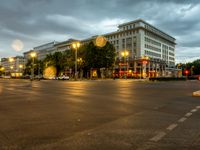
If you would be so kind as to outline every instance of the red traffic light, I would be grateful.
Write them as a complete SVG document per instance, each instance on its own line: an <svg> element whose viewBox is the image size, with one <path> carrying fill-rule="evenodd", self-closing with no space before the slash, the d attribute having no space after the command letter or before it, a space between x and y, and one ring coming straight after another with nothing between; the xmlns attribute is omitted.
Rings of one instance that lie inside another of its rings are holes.
<svg viewBox="0 0 200 150"><path fill-rule="evenodd" d="M185 74L189 74L189 71L187 70L185 70Z"/></svg>
<svg viewBox="0 0 200 150"><path fill-rule="evenodd" d="M142 61L143 64L147 64L148 62L145 60Z"/></svg>

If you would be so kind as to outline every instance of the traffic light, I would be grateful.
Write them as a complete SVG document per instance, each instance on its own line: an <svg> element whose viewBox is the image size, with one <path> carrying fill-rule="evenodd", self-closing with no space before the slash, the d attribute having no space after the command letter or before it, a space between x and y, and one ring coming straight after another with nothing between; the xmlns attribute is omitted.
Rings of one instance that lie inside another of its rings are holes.
<svg viewBox="0 0 200 150"><path fill-rule="evenodd" d="M142 62L143 64L147 64L148 63L147 60L143 60Z"/></svg>
<svg viewBox="0 0 200 150"><path fill-rule="evenodd" d="M187 70L185 70L185 74L188 75L189 73L189 71Z"/></svg>

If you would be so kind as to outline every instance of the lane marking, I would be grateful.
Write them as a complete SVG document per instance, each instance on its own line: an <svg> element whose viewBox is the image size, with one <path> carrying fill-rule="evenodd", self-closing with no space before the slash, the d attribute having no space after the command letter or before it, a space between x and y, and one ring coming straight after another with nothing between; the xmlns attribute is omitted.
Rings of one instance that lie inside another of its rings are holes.
<svg viewBox="0 0 200 150"><path fill-rule="evenodd" d="M157 135L150 139L150 141L152 141L157 142L163 138L166 134L165 132L161 132L157 134Z"/></svg>
<svg viewBox="0 0 200 150"><path fill-rule="evenodd" d="M197 109L200 109L200 106L196 106Z"/></svg>
<svg viewBox="0 0 200 150"><path fill-rule="evenodd" d="M198 110L196 109L192 109L191 112L196 112Z"/></svg>
<svg viewBox="0 0 200 150"><path fill-rule="evenodd" d="M166 130L170 130L170 131L177 127L179 125L177 124L172 124L166 128L168 129Z"/></svg>
<svg viewBox="0 0 200 150"><path fill-rule="evenodd" d="M189 113L185 114L186 117L190 117L192 114L193 113Z"/></svg>
<svg viewBox="0 0 200 150"><path fill-rule="evenodd" d="M179 122L183 122L188 118L183 117L182 118L177 121Z"/></svg>
<svg viewBox="0 0 200 150"><path fill-rule="evenodd" d="M193 113L194 112L198 111L199 108L200 110L200 106L196 106L196 108L192 109L190 112L185 114L185 116L179 119L177 125L176 123L169 125L166 129L170 131L171 131L177 127L178 125L178 123L184 122L184 121L188 119L188 118L185 117L190 117ZM150 139L148 140L152 141L157 142L163 138L163 137L167 135L167 133L163 132L159 132L159 133Z"/></svg>

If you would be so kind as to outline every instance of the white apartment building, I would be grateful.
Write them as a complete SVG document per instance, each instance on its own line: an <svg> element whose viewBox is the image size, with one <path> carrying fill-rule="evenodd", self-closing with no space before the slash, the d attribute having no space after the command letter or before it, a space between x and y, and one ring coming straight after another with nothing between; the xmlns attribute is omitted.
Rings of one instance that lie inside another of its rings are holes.
<svg viewBox="0 0 200 150"><path fill-rule="evenodd" d="M159 59L165 61L168 67L174 67L175 65L175 45L176 45L175 41L176 39L153 26L141 19L140 19L126 23L118 25L118 30L115 32L105 34L102 36L105 36L110 43L113 44L117 52L118 58L122 57L120 53L121 52L125 50L129 52L129 57L132 58L140 58L146 56L150 57L148 58L152 58ZM83 43L86 43L95 39L98 36L93 36L93 37L86 39L82 40Z"/></svg>
<svg viewBox="0 0 200 150"><path fill-rule="evenodd" d="M6 75L10 75L14 77L18 77L22 76L24 67L25 65L25 61L23 56L15 56L17 57L3 58L1 60L1 65L4 69Z"/></svg>
<svg viewBox="0 0 200 150"><path fill-rule="evenodd" d="M129 57L134 58L138 58L142 57L147 56L151 58L159 59L165 61L168 67L174 67L175 65L175 45L176 45L175 41L176 39L153 26L143 20L139 19L134 21L118 25L118 31L111 33L106 34L104 35L110 43L112 43L115 47L118 53L118 56L121 57L120 55L120 51L124 51L125 50L129 51Z"/></svg>
<svg viewBox="0 0 200 150"><path fill-rule="evenodd" d="M46 56L47 55L51 53L54 53L56 51L55 44L59 43L54 41L53 42L47 43L33 48L33 50L30 50L26 52L24 52L25 63L25 65L30 58L31 60L31 54L32 52L36 52L37 58L39 60L43 60Z"/></svg>
<svg viewBox="0 0 200 150"><path fill-rule="evenodd" d="M121 24L118 26L118 30L114 32L105 34L103 35L115 48L117 52L117 56L119 61L116 63L120 64L123 60L123 56L120 54L125 51L128 52L128 56L126 56L127 66L126 68L133 68L133 72L138 74L139 71L142 77L161 76L171 76L175 74L175 45L176 45L175 41L176 39L153 26L141 19ZM83 43L87 43L95 39L98 36L94 36L87 39L82 40ZM148 62L145 64L140 63L144 60Z"/></svg>
<svg viewBox="0 0 200 150"><path fill-rule="evenodd" d="M25 63L27 63L28 60L31 59L31 53L34 52L36 53L36 56L38 60L43 60L48 54L52 54L56 52L63 52L67 50L70 50L71 48L72 43L78 40L73 39L69 39L69 40L61 42L52 42L38 46L33 48L33 50L30 50L26 52L24 52Z"/></svg>

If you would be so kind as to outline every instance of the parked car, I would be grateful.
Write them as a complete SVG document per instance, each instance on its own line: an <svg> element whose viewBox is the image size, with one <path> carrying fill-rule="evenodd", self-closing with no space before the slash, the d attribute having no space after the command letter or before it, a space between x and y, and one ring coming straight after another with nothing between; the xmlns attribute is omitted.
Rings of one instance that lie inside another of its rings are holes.
<svg viewBox="0 0 200 150"><path fill-rule="evenodd" d="M69 76L63 75L61 76L60 77L59 75L58 80L69 80Z"/></svg>
<svg viewBox="0 0 200 150"><path fill-rule="evenodd" d="M12 77L10 76L5 76L2 78L9 79Z"/></svg>

